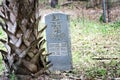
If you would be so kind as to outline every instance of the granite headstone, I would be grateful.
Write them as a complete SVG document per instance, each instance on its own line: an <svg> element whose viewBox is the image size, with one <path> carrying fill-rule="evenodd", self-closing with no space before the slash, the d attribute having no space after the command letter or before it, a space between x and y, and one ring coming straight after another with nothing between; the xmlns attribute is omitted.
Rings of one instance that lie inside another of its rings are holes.
<svg viewBox="0 0 120 80"><path fill-rule="evenodd" d="M71 48L69 32L70 23L69 22L69 15L63 13L55 12L56 13L52 13L45 16L45 24L47 25L46 32L47 47L47 51L48 53L52 53L49 57L48 55L48 60L52 62L51 63L54 65L49 69L52 70L58 70L62 71L71 70L72 68L72 61Z"/></svg>

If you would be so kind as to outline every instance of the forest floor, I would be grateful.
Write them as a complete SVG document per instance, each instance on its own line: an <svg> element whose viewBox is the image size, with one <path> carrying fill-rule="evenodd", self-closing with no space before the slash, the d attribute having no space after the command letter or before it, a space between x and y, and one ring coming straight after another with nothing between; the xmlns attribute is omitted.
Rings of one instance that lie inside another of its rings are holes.
<svg viewBox="0 0 120 80"><path fill-rule="evenodd" d="M46 79L51 80L111 80L114 78L120 80L120 65L118 65L120 60L120 35L120 6L112 7L110 11L110 15L111 21L110 23L102 23L101 21L101 17L103 12L102 8L98 7L92 8L86 8L86 4L83 2L73 2L73 3L66 6L58 6L55 8L51 8L48 6L41 6L41 8L40 12L43 18L42 19L43 24L44 22L44 16L47 14L54 12L62 12L67 14L70 15L70 21L71 28L70 26L71 34L71 44L73 59L73 70L69 72L62 72L58 71L51 73L50 78L46 77ZM104 60L102 60L93 60L93 58L99 58ZM110 58L109 60L105 60L103 59L106 58Z"/></svg>
<svg viewBox="0 0 120 80"><path fill-rule="evenodd" d="M40 8L40 12L41 16L45 16L47 14L54 12L62 12L67 14L70 15L71 18L79 18L93 20L97 22L99 22L101 17L103 13L102 6L99 5L98 7L93 7L95 8L88 7L87 9L87 3L83 1L84 2L78 1L74 1L76 2L73 2L70 4L63 6L58 6L55 8L51 8L48 4L47 6L45 5L41 5ZM110 14L111 22L116 22L114 21L120 20L120 5L116 6L112 6L110 9Z"/></svg>

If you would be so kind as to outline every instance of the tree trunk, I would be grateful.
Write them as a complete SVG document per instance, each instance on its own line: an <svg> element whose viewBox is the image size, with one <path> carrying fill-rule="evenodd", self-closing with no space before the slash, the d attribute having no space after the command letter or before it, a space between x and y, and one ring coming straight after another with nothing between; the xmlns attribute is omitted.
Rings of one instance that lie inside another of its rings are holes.
<svg viewBox="0 0 120 80"><path fill-rule="evenodd" d="M22 74L22 78L19 79L25 80L26 79L23 79L24 74L26 77L26 75L34 77L38 77L39 75L44 73L46 69L51 65L49 64L47 64L46 57L45 53L43 56L43 54L45 50L46 49L41 46L45 43L45 38L44 40L41 34L44 30L47 27L45 27L39 31L38 30L38 24L40 19L38 5L38 0L3 0L2 6L0 8L0 18L4 19L3 20L0 24L1 25L3 30L5 31L8 36L8 40L6 40L0 39L0 40L5 46L7 50L7 51L0 50L1 53L4 61L7 72L4 74L8 74L8 79L11 74L20 75L16 77L21 77Z"/></svg>
<svg viewBox="0 0 120 80"><path fill-rule="evenodd" d="M106 0L102 0L103 12L103 22L106 23Z"/></svg>
<svg viewBox="0 0 120 80"><path fill-rule="evenodd" d="M111 22L110 13L111 4L111 0L107 0L107 10L108 18L108 22Z"/></svg>
<svg viewBox="0 0 120 80"><path fill-rule="evenodd" d="M58 6L58 0L50 0L50 6L54 8L56 7L57 4Z"/></svg>

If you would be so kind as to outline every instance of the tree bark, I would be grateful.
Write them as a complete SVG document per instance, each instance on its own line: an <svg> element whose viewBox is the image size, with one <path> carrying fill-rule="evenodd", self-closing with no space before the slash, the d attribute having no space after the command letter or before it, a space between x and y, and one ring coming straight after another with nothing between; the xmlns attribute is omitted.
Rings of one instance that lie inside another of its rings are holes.
<svg viewBox="0 0 120 80"><path fill-rule="evenodd" d="M50 0L50 6L54 8L58 5L58 0Z"/></svg>
<svg viewBox="0 0 120 80"><path fill-rule="evenodd" d="M111 1L112 0L107 0L107 10L108 18L108 22L111 22L110 13Z"/></svg>
<svg viewBox="0 0 120 80"><path fill-rule="evenodd" d="M46 55L43 55L43 54L45 50L46 49L41 46L45 43L45 38L44 40L41 34L45 30L46 26L42 29L39 32L38 30L38 26L41 15L40 17L39 15L38 0L3 0L2 6L0 8L0 18L2 18L4 22L0 22L0 24L2 28L6 33L8 36L8 40L6 40L0 39L0 41L4 44L7 49L7 51L0 50L0 51L2 54L3 60L5 64L5 65L7 72L5 73L9 75L5 77L11 78L10 77L11 74L19 75L19 78L21 74L22 75L26 76L27 75L31 77L37 77L44 73L48 67L51 65L47 64L46 57ZM24 79L22 78L22 80L26 80Z"/></svg>
<svg viewBox="0 0 120 80"><path fill-rule="evenodd" d="M103 11L103 22L106 23L106 0L104 0L102 1Z"/></svg>

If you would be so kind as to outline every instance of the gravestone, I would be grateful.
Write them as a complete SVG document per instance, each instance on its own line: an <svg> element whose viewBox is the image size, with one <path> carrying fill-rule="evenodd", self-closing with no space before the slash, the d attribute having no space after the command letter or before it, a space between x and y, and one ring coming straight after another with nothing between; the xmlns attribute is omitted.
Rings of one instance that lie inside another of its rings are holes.
<svg viewBox="0 0 120 80"><path fill-rule="evenodd" d="M45 16L45 24L47 25L46 32L47 48L48 53L52 53L48 58L49 62L50 60L53 65L50 69L51 70L58 70L62 71L71 70L72 68L72 63L71 48L70 42L69 29L69 16L65 14L61 13L57 12L59 13L55 12L57 13L52 13Z"/></svg>

